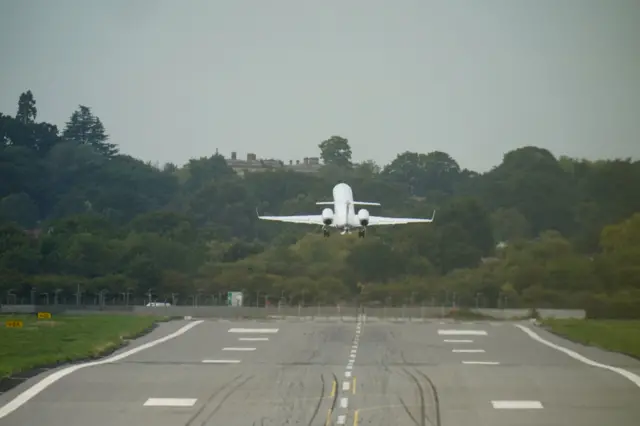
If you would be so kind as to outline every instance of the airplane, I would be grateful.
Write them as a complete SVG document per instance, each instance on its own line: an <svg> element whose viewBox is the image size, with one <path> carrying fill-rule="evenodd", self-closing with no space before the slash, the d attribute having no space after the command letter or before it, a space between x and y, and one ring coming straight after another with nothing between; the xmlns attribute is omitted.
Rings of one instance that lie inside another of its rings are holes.
<svg viewBox="0 0 640 426"><path fill-rule="evenodd" d="M433 222L435 215L435 209L431 218L395 218L375 216L370 216L367 209L360 209L356 214L354 206L381 206L381 203L354 201L351 187L345 183L339 183L333 187L333 201L316 202L316 205L333 205L334 209L328 208L323 209L320 215L269 216L262 216L256 211L259 219L265 220L305 224L322 225L324 238L330 236L329 228L335 228L341 231L341 235L350 234L352 230L357 229L359 238L365 238L368 226L395 225L414 223L428 223Z"/></svg>

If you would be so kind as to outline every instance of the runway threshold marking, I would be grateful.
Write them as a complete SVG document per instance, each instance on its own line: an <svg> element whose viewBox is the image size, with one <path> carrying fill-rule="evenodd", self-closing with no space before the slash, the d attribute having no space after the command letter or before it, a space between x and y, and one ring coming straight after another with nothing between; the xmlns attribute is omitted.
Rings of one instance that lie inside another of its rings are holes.
<svg viewBox="0 0 640 426"><path fill-rule="evenodd" d="M172 333L166 336L151 341L116 355L100 360L70 366L57 371L49 375L34 385L24 391L0 408L0 419L5 417L40 393L52 384L75 371L83 368L112 363L123 359L149 348L153 347L182 335L203 322L205 320L199 320L191 322Z"/></svg>
<svg viewBox="0 0 640 426"><path fill-rule="evenodd" d="M256 349L257 348L247 347L226 347L221 350L226 351L255 351Z"/></svg>
<svg viewBox="0 0 640 426"><path fill-rule="evenodd" d="M519 328L533 339L547 346L557 350L585 364L614 372L626 378L640 388L640 376L621 368L599 363L583 356L578 353L566 348L548 341L539 336L539 335L523 325L515 324L515 326Z"/></svg>
<svg viewBox="0 0 640 426"><path fill-rule="evenodd" d="M439 335L477 335L486 336L487 332L483 330L473 330L453 329L439 329L438 332Z"/></svg>
<svg viewBox="0 0 640 426"><path fill-rule="evenodd" d="M239 360L220 360L210 359L206 359L202 361L202 363L217 364L236 364L242 362Z"/></svg>
<svg viewBox="0 0 640 426"><path fill-rule="evenodd" d="M513 400L506 400L502 401L491 401L494 409L541 409L544 407L540 401Z"/></svg>
<svg viewBox="0 0 640 426"><path fill-rule="evenodd" d="M150 398L142 405L152 407L191 407L196 403L197 399L195 398Z"/></svg>
<svg viewBox="0 0 640 426"><path fill-rule="evenodd" d="M276 333L280 330L277 328L231 328L227 331L230 333L251 333L260 334L260 333L267 334L271 334Z"/></svg>

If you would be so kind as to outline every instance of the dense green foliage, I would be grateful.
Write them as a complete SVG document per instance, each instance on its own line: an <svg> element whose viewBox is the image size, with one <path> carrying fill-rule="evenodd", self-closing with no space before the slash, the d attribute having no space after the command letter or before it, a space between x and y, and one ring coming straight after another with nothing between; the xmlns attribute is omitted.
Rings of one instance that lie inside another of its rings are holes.
<svg viewBox="0 0 640 426"><path fill-rule="evenodd" d="M62 133L54 125L36 122L36 103L30 91L20 95L17 116L0 115L0 298L9 302L76 302L76 290L81 289L83 303L92 303L102 294L106 303L140 300L148 296L180 303L192 303L197 293L199 303L212 303L227 290L245 290L247 303L283 300L289 303L329 303L357 301L389 303L444 303L473 306L589 307L593 313L628 316L640 311L640 201L636 193L640 183L640 162L628 160L590 161L555 157L547 150L529 146L506 153L501 164L483 175L460 167L446 152L403 153L382 169L372 162L352 163L349 141L336 135L317 145L325 165L314 175L279 169L237 176L221 155L191 160L181 168L171 163L159 168L118 152L100 120L84 105L72 114ZM332 186L340 180L348 181L359 200L381 201L383 208L370 208L373 214L429 217L434 207L437 211L435 223L370 229L366 239L357 239L357 235L322 238L319 227L257 221L256 210L268 214L320 213L314 202L329 199Z"/></svg>

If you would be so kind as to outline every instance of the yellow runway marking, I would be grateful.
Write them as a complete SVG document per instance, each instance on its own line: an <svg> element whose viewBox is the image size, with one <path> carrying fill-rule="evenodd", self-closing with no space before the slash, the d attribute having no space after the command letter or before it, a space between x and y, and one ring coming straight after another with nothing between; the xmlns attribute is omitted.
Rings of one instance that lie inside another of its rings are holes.
<svg viewBox="0 0 640 426"><path fill-rule="evenodd" d="M358 425L358 418L359 410L356 410L354 414L354 418L353 425L356 426Z"/></svg>
<svg viewBox="0 0 640 426"><path fill-rule="evenodd" d="M331 408L329 408L327 414L326 420L325 422L325 426L330 426L331 422L331 415L332 411Z"/></svg>
<svg viewBox="0 0 640 426"><path fill-rule="evenodd" d="M356 392L356 379L357 378L353 377L352 390L354 395Z"/></svg>
<svg viewBox="0 0 640 426"><path fill-rule="evenodd" d="M337 382L335 380L332 382L332 386L331 397L334 397L336 393Z"/></svg>

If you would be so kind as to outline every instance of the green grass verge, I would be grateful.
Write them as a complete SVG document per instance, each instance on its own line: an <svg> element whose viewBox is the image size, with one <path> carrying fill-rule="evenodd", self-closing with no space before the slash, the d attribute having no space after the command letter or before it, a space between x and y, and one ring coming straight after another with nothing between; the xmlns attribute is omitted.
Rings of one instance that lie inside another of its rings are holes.
<svg viewBox="0 0 640 426"><path fill-rule="evenodd" d="M549 319L542 322L543 325L547 327L553 332L574 341L585 344L599 347L606 350L623 353L640 359L640 321L636 320L569 320Z"/></svg>
<svg viewBox="0 0 640 426"><path fill-rule="evenodd" d="M91 315L75 317L59 315L47 320L40 320L34 315L1 315L0 320L0 379L21 372L48 365L99 356L112 351L123 344L124 340L140 335L151 328L155 323L165 318L143 316L127 316ZM19 320L23 322L23 328L6 328L6 321Z"/></svg>

